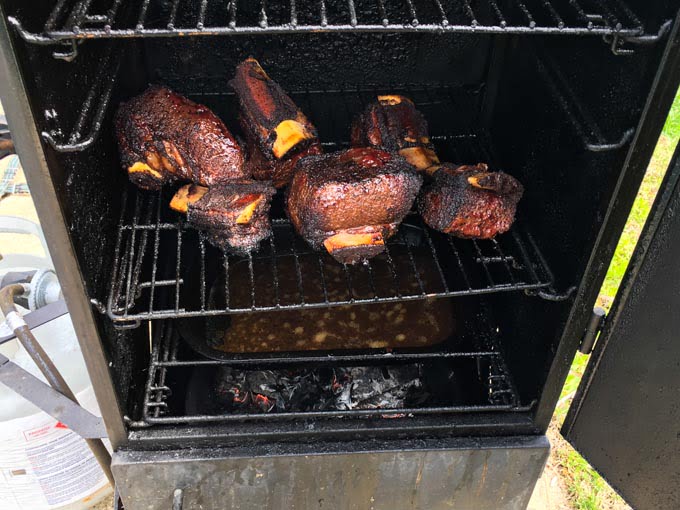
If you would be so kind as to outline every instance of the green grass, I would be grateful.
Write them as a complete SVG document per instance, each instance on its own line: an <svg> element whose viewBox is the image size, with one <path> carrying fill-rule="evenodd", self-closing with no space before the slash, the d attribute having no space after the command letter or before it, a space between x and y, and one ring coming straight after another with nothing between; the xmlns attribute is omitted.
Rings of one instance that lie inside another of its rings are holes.
<svg viewBox="0 0 680 510"><path fill-rule="evenodd" d="M673 152L674 146L673 140L677 143L677 135L673 138L662 134L649 167L642 183L611 263L604 282L600 292L600 304L608 309L616 293L625 272L642 229L653 204L656 195ZM680 130L680 107L676 111L675 121ZM680 106L680 100L676 101L676 105Z"/></svg>
<svg viewBox="0 0 680 510"><path fill-rule="evenodd" d="M575 508L579 510L601 510L602 508L600 493L606 489L606 483L589 465L578 453L574 452L566 456L563 466L574 475L568 488L571 497L572 496Z"/></svg>
<svg viewBox="0 0 680 510"><path fill-rule="evenodd" d="M680 91L679 89L644 179L637 196L601 289L598 302L607 309L611 306L653 202L680 136ZM562 473L574 508L580 510L597 510L613 508L625 508L624 503L588 463L566 443L560 443L555 449L555 454L562 468ZM566 381L554 418L558 424L562 423L589 359L587 355L577 354Z"/></svg>
<svg viewBox="0 0 680 510"><path fill-rule="evenodd" d="M676 140L680 137L680 90L679 88L676 94L675 100L668 117L663 130L663 135L664 135Z"/></svg>

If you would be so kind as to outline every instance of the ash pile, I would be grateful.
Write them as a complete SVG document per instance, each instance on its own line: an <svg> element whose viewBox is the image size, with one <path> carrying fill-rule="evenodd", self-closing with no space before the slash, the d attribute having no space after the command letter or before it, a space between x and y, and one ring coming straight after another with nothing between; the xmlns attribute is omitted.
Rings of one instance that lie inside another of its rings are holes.
<svg viewBox="0 0 680 510"><path fill-rule="evenodd" d="M221 367L216 374L215 391L220 401L221 412L227 414L326 411L339 411L361 409L397 409L418 407L426 403L430 396L422 376L423 367L419 365L318 368L303 368L279 370L244 370L231 367Z"/></svg>

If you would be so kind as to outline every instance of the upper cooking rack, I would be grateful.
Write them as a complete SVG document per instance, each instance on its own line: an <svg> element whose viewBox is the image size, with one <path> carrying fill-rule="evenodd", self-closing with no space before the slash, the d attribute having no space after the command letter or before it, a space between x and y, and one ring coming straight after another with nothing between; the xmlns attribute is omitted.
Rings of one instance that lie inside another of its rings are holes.
<svg viewBox="0 0 680 510"><path fill-rule="evenodd" d="M176 0L106 0L97 2L92 0L58 0L47 18L41 31L25 28L19 16L9 16L9 21L26 41L41 44L89 39L127 38L316 32L458 32L530 34L613 35L619 37L636 37L644 32L642 22L623 0L373 0L360 2L353 0L288 0L284 1L250 0L202 0L193 2Z"/></svg>
<svg viewBox="0 0 680 510"><path fill-rule="evenodd" d="M287 219L274 220L273 237L263 242L259 251L245 256L225 255L210 246L178 215L167 212L168 193L149 193L133 191L120 222L114 257L113 278L106 309L108 316L121 327L136 327L143 320L327 307L483 294L523 290L529 292L549 292L554 278L544 258L530 235L519 225L493 240L462 240L427 229L416 214L409 215L397 234L387 242L387 252L363 264L352 267L340 265L322 251L314 251L296 234ZM435 137L441 152L449 152L457 162L493 161L486 138L471 134L452 137Z"/></svg>

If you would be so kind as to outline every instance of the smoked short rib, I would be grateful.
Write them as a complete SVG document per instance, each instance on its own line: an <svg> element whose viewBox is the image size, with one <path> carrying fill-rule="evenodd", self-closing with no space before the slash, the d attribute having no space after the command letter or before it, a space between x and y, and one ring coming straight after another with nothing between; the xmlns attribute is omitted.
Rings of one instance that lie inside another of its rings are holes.
<svg viewBox="0 0 680 510"><path fill-rule="evenodd" d="M194 185L186 185L178 190L170 204L171 208L179 212L186 213L190 223L203 232L210 243L224 251L237 254L245 254L256 249L261 241L269 237L272 232L269 214L272 197L276 191L268 183L244 180L240 180L224 185L210 188Z"/></svg>
<svg viewBox="0 0 680 510"><path fill-rule="evenodd" d="M299 164L290 186L287 198L287 212L297 232L315 248L323 246L338 262L350 264L372 257L384 251L385 240L393 235L402 219L410 210L422 183L422 177L400 156L373 148L355 148L330 154L304 158Z"/></svg>
<svg viewBox="0 0 680 510"><path fill-rule="evenodd" d="M295 166L298 160L307 155L320 154L321 150L316 129L303 113L279 85L270 78L254 58L249 58L237 66L235 76L230 82L230 86L235 90L240 106L240 123L248 144L248 170L256 179L271 180L277 188L289 184Z"/></svg>
<svg viewBox="0 0 680 510"><path fill-rule="evenodd" d="M489 239L507 231L513 223L517 205L523 194L523 185L513 177L503 172L489 172L486 164L461 166L445 163L433 175L433 181L425 187L418 201L418 209L426 224L434 229L463 238Z"/></svg>
<svg viewBox="0 0 680 510"><path fill-rule="evenodd" d="M409 98L399 95L383 95L377 97L377 101L369 104L363 112L354 119L351 132L351 143L353 147L373 147L400 154L418 170L429 173L440 163L429 136L427 123L423 115Z"/></svg>
<svg viewBox="0 0 680 510"><path fill-rule="evenodd" d="M175 181L189 181L206 186L220 185L231 180L247 177L243 167L243 154L236 140L218 117L206 107L196 103L164 87L152 86L143 93L120 106L115 117L115 127L122 164L127 170L130 180L140 188L153 190Z"/></svg>

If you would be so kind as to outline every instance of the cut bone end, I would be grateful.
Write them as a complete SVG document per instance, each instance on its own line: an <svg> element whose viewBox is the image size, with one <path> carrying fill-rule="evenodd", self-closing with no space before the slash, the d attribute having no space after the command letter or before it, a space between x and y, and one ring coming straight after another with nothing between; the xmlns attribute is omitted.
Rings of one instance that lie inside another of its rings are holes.
<svg viewBox="0 0 680 510"><path fill-rule="evenodd" d="M468 177L467 180L470 185L477 188L499 192L502 192L503 188L503 175L499 173L483 172Z"/></svg>
<svg viewBox="0 0 680 510"><path fill-rule="evenodd" d="M187 184L178 190L170 202L170 208L178 212L186 214L188 211L188 207L202 198L208 191L207 187L191 184Z"/></svg>
<svg viewBox="0 0 680 510"><path fill-rule="evenodd" d="M381 232L361 233L353 233L341 232L324 240L323 244L329 253L333 254L335 251L346 248L361 246L384 246L384 240Z"/></svg>
<svg viewBox="0 0 680 510"><path fill-rule="evenodd" d="M265 197L261 194L250 194L243 197L238 200L238 204L244 202L249 203L243 209L237 218L236 221L237 224L248 224L251 220L257 206Z"/></svg>
<svg viewBox="0 0 680 510"><path fill-rule="evenodd" d="M522 185L513 177L502 172L483 172L472 175L466 179L471 186L478 188L495 192L500 195L512 195L517 194L521 196L523 189Z"/></svg>
<svg viewBox="0 0 680 510"><path fill-rule="evenodd" d="M412 102L407 98L400 95L379 95L377 98L379 103L382 105L388 105L390 106L399 104L405 101Z"/></svg>
<svg viewBox="0 0 680 510"><path fill-rule="evenodd" d="M243 66L247 66L249 67L258 74L259 74L265 79L270 79L267 74L256 59L252 57L248 57L239 67Z"/></svg>
<svg viewBox="0 0 680 510"><path fill-rule="evenodd" d="M436 154L432 149L421 147L408 147L410 148L401 149L398 153L402 156L413 166L420 171L426 171L430 173L434 172L427 170L438 164L439 165L440 161Z"/></svg>
<svg viewBox="0 0 680 510"><path fill-rule="evenodd" d="M130 174L143 173L147 174L152 177L159 180L163 178L162 174L153 168L148 164L144 162L135 162L132 166L128 167L128 173Z"/></svg>
<svg viewBox="0 0 680 510"><path fill-rule="evenodd" d="M275 128L276 138L272 150L274 155L277 159L282 157L292 148L302 141L314 138L314 136L302 123L289 119L283 121Z"/></svg>

